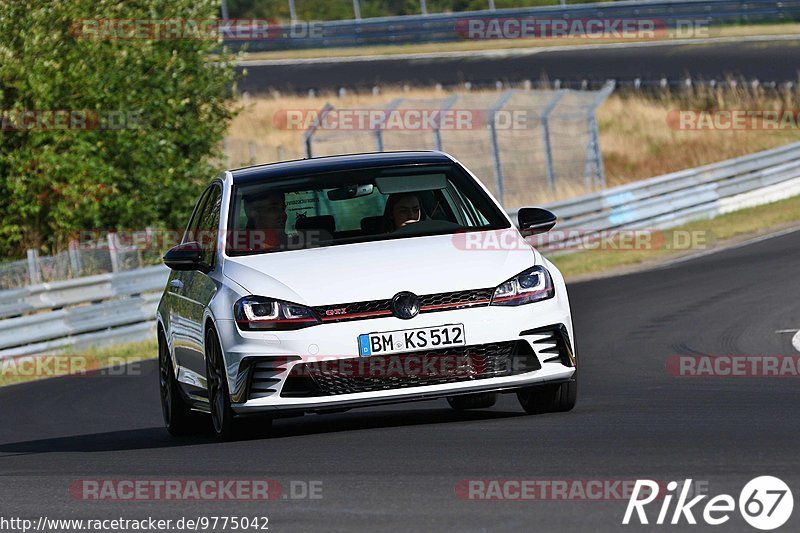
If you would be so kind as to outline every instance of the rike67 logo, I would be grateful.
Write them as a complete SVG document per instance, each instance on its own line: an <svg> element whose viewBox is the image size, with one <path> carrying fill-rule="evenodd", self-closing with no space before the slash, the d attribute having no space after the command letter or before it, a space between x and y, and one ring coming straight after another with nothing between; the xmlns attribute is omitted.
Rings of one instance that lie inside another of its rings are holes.
<svg viewBox="0 0 800 533"><path fill-rule="evenodd" d="M688 478L681 486L679 495L677 491L679 484L675 481L668 482L664 495L658 492L664 485L651 480L637 480L627 506L622 524L650 524L657 504L652 507L649 517L645 507L657 500L662 501L654 523L660 525L667 523L674 525L684 523L695 525L698 517L709 525L722 525L729 521L732 515L737 509L737 502L732 495L724 494L717 495L703 502L709 495L703 494L689 499L692 480ZM760 476L749 481L740 492L738 499L738 510L744 520L753 527L762 530L773 530L785 524L791 516L793 508L793 495L787 484L780 479L772 476ZM672 503L675 495L677 500L672 510Z"/></svg>

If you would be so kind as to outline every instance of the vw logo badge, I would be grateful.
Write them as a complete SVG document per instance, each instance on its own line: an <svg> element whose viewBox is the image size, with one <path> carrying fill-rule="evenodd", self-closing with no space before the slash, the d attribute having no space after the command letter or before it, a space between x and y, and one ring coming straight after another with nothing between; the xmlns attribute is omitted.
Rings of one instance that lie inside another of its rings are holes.
<svg viewBox="0 0 800 533"><path fill-rule="evenodd" d="M414 317L418 314L420 309L419 300L417 296L410 292L400 292L392 298L391 308L395 317L402 319L410 319Z"/></svg>

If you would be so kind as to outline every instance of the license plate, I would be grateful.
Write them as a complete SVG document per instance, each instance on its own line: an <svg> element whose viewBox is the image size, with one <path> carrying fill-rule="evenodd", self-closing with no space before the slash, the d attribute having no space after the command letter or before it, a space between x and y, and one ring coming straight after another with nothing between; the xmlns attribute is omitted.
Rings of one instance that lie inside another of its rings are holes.
<svg viewBox="0 0 800 533"><path fill-rule="evenodd" d="M464 324L452 324L442 326L414 329L372 333L359 335L358 339L359 351L360 356L365 357L403 352L411 352L419 350L465 345Z"/></svg>

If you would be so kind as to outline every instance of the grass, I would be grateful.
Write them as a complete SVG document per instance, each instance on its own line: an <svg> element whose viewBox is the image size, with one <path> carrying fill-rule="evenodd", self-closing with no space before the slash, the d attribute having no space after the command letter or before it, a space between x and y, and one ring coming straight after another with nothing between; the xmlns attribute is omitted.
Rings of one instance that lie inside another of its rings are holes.
<svg viewBox="0 0 800 533"><path fill-rule="evenodd" d="M655 98L613 95L598 109L597 116L600 128L600 141L608 186L613 186L736 157L800 141L800 130L750 131L738 130L696 131L678 131L669 127L666 118L671 111L691 109L797 109L800 99L796 93L783 96L752 93L752 89L726 90L713 90L699 88L690 94Z"/></svg>
<svg viewBox="0 0 800 533"><path fill-rule="evenodd" d="M614 186L780 146L800 140L800 130L741 131L678 131L668 126L667 117L671 111L685 109L800 109L800 93L797 89L787 92L772 91L741 84L735 89L700 86L678 93L667 93L657 96L613 94L597 111L601 147L608 186ZM232 122L227 139L228 166L232 167L304 157L303 131L280 129L274 120L287 110L319 110L329 101L337 108L380 109L395 98L406 98L430 102L444 100L451 92L433 89L393 90L377 94L322 95L313 97L275 94L271 96L238 100L240 112ZM485 130L451 132L458 137L461 148L445 142L444 150L449 150L487 182L493 179L492 171L484 160L487 147L476 150L475 146L479 141L487 144ZM528 188L524 197L508 194L506 202L509 207L554 201L587 193L580 180L573 180L579 185L565 185L556 190ZM374 151L374 139L364 132L337 132L342 143L335 145L340 152ZM408 148L429 149L433 147L432 135L428 132L411 137ZM497 91L471 91L469 99L493 101L500 95ZM507 153L506 161L515 159L515 153ZM561 139L570 140L570 136L562 132ZM520 153L519 161L525 161L526 154ZM529 172L527 165L520 172Z"/></svg>
<svg viewBox="0 0 800 533"><path fill-rule="evenodd" d="M616 249L588 250L569 253L544 254L555 263L567 279L571 277L582 277L632 267L653 264L667 259L723 246L728 243L765 233L800 222L800 195L791 198L718 216L716 218L692 222L660 233L664 238L665 246L652 247L655 249L632 249L622 250ZM676 246L676 244L694 242L695 247ZM663 242L658 238L653 236L653 242Z"/></svg>
<svg viewBox="0 0 800 533"><path fill-rule="evenodd" d="M139 370L135 363L155 358L157 353L157 340L142 341L105 348L93 348L78 352L71 350L56 354L25 356L7 359L0 359L0 387L9 385L71 375L89 377L97 375L134 375Z"/></svg>
<svg viewBox="0 0 800 533"><path fill-rule="evenodd" d="M645 42L653 39L605 39L601 40L575 37L559 38L469 40L446 43L427 43L403 45L388 45L342 48L312 49L268 52L255 52L242 54L241 60L268 60L291 59L328 58L435 53L460 52L487 50L537 48L543 47L606 44L625 42ZM706 33L695 36L669 36L668 39L680 41L687 38L718 37L768 36L777 35L797 35L800 31L800 24L794 23L783 24L739 25L709 28Z"/></svg>

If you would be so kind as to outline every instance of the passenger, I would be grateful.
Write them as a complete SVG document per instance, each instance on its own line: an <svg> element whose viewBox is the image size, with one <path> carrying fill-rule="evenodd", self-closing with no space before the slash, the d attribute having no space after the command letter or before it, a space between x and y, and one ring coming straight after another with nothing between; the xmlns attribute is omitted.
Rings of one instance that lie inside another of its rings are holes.
<svg viewBox="0 0 800 533"><path fill-rule="evenodd" d="M413 193L399 193L390 195L387 201L384 212L384 232L390 233L395 231L410 224L418 222L422 219L422 211L420 202L418 196Z"/></svg>

